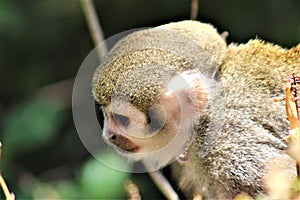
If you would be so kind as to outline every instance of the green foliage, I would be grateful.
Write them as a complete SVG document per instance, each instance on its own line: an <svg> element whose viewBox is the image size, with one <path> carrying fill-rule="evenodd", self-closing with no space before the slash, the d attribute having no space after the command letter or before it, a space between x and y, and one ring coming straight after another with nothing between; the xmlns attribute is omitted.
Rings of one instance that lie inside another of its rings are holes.
<svg viewBox="0 0 300 200"><path fill-rule="evenodd" d="M46 198L55 199L109 199L113 198L114 199L126 198L125 192L123 186L124 181L129 178L129 173L120 172L106 166L102 164L94 158L90 158L82 167L79 174L78 178L74 181L75 180L63 180L47 182L37 179L31 181L34 182L31 187L23 188L24 192L28 195L30 195L32 199L42 199ZM103 152L100 156L113 161L122 162L120 159L113 154L108 152ZM129 169L129 166L124 165L125 168Z"/></svg>
<svg viewBox="0 0 300 200"><path fill-rule="evenodd" d="M82 167L80 181L84 197L99 198L103 199L112 198L125 198L125 195L123 187L123 182L129 177L129 173L120 172L113 169L102 164L97 160L91 159ZM119 158L115 156L116 155L111 153L105 152L107 153L102 153L101 158L112 160L118 162L122 162ZM123 163L124 169L129 169L128 163Z"/></svg>
<svg viewBox="0 0 300 200"><path fill-rule="evenodd" d="M36 97L16 106L17 107L11 110L6 119L4 123L3 137L2 139L4 144L5 156L14 156L12 155L19 152L23 152L31 151L40 147L51 141L58 133L60 128L64 121L64 112L62 112L62 105L59 103L49 99L45 99L41 97Z"/></svg>
<svg viewBox="0 0 300 200"><path fill-rule="evenodd" d="M297 177L294 182L292 186L292 198L293 198L297 199L295 198L300 195L300 177Z"/></svg>
<svg viewBox="0 0 300 200"><path fill-rule="evenodd" d="M51 184L47 183L41 183L41 182L36 184L32 192L32 198L35 199L42 199L46 198L53 199L59 199L60 197L60 196L55 188L55 186Z"/></svg>
<svg viewBox="0 0 300 200"><path fill-rule="evenodd" d="M63 181L63 180L56 184L55 185L56 189L58 194L59 194L60 198L58 199L77 199L81 197L82 195L82 193L77 183L73 181Z"/></svg>
<svg viewBox="0 0 300 200"><path fill-rule="evenodd" d="M13 34L20 34L22 31L24 27L25 23L20 12L18 12L18 10L11 2L7 2L3 1L5 2L1 2L0 7L0 19L1 17L0 25L1 27L5 27L5 29L0 29L0 35L1 35L5 33L7 34L13 32L18 32ZM19 31L14 31L17 30Z"/></svg>

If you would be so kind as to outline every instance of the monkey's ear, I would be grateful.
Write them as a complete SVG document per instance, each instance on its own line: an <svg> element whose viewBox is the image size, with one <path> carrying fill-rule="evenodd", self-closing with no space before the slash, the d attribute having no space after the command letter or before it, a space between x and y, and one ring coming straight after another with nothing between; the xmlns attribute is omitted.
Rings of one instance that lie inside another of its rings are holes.
<svg viewBox="0 0 300 200"><path fill-rule="evenodd" d="M204 76L202 76L200 72L197 70L188 70L176 76L169 82L168 86L167 91L165 94L166 97L171 99L173 100L169 102L175 101L175 97L181 108L181 110L196 110L203 109L207 106L208 102L208 84Z"/></svg>

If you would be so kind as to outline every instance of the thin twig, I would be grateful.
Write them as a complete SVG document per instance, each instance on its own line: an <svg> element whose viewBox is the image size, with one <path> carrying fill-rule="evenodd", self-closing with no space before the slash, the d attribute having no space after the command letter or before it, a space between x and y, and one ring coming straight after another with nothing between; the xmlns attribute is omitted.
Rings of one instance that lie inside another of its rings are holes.
<svg viewBox="0 0 300 200"><path fill-rule="evenodd" d="M149 163L145 162L143 162L143 163L148 170L149 172L150 170L149 174L152 179L157 186L160 190L165 196L168 199L174 200L178 200L179 198L177 194L172 187L168 181L160 171L155 171L151 172L153 168Z"/></svg>
<svg viewBox="0 0 300 200"><path fill-rule="evenodd" d="M14 200L15 198L15 196L12 192L11 194L4 179L0 173L0 185L4 194L6 198L6 200ZM2 144L0 141L0 156L1 158L2 148Z"/></svg>
<svg viewBox="0 0 300 200"><path fill-rule="evenodd" d="M92 0L80 0L81 5L87 22L89 27L90 32L94 43L97 49L97 52L100 59L101 59L106 55L107 51L107 47L105 43L103 42L104 40L104 36L103 31L100 25L96 12L95 7Z"/></svg>
<svg viewBox="0 0 300 200"><path fill-rule="evenodd" d="M141 200L141 198L138 187L130 180L126 180L124 184L125 189L128 195L130 200Z"/></svg>
<svg viewBox="0 0 300 200"><path fill-rule="evenodd" d="M15 196L12 192L11 194L7 186L3 177L2 176L1 174L0 176L0 184L4 194L6 198L6 200L14 200L15 198Z"/></svg>
<svg viewBox="0 0 300 200"><path fill-rule="evenodd" d="M198 15L198 12L199 4L198 0L191 0L191 12L190 19L192 20L196 20Z"/></svg>

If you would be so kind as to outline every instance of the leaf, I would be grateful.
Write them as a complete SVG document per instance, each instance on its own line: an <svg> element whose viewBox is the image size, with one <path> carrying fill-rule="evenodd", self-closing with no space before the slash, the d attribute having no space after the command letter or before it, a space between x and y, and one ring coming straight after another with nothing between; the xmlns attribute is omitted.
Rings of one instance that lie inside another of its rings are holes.
<svg viewBox="0 0 300 200"><path fill-rule="evenodd" d="M58 132L62 124L63 124L64 114L65 113L61 112L63 108L61 104L53 100L47 99L40 97L36 97L22 104L17 106L12 110L8 113L8 117L4 123L3 140L5 151L5 155L9 157L16 153L21 152L27 152L38 148L44 145L53 139Z"/></svg>
<svg viewBox="0 0 300 200"><path fill-rule="evenodd" d="M128 173L118 171L114 169L108 167L104 165L95 159L91 159L83 166L81 174L80 181L82 189L82 193L86 195L84 198L93 198L102 199L102 198L106 199L111 198L118 199L126 197L125 192L123 188L123 182L130 177ZM105 159L110 159L114 160L119 158L115 156L116 155L112 153L107 152L101 153L100 157L105 157ZM124 168L125 168L127 164L123 162Z"/></svg>

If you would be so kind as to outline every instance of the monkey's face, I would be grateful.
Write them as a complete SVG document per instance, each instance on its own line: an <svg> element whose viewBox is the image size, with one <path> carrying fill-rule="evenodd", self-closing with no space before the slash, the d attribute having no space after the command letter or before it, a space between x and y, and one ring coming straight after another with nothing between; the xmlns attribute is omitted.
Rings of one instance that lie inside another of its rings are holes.
<svg viewBox="0 0 300 200"><path fill-rule="evenodd" d="M168 84L158 97L158 102L149 107L148 112L141 112L137 107L130 103L119 99L112 99L111 103L102 108L104 115L103 138L119 152L124 155L135 160L139 160L145 158L149 158L161 155L171 157L180 152L185 146L192 134L194 125L195 125L200 112L205 108L208 100L208 92L205 84L198 73L190 72L184 72L178 76L174 77Z"/></svg>
<svg viewBox="0 0 300 200"><path fill-rule="evenodd" d="M126 102L116 101L104 108L103 111L105 118L103 130L103 136L109 143L116 146L118 151L125 153L147 153L159 150L168 144L174 137L178 130L178 126L180 123L180 115L181 115L178 102L174 101L172 103L172 107L170 106L171 102L162 101L162 104L155 104L150 108L148 113L144 113L142 112L132 105Z"/></svg>

